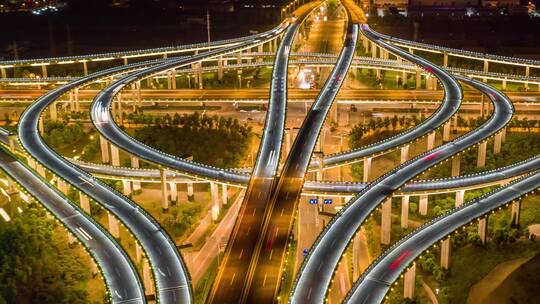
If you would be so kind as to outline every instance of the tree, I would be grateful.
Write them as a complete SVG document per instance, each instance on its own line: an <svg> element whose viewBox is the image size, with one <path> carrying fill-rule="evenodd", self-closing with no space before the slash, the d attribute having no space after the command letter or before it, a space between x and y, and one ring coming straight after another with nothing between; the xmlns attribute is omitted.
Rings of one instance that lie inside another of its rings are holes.
<svg viewBox="0 0 540 304"><path fill-rule="evenodd" d="M16 217L0 231L0 302L9 303L89 303L88 294L81 282L87 281L89 277L89 271L84 261L88 259L77 251L70 248L65 239L61 240L54 236L54 231L60 229L55 222L45 217L45 211L31 207L26 209L23 215Z"/></svg>

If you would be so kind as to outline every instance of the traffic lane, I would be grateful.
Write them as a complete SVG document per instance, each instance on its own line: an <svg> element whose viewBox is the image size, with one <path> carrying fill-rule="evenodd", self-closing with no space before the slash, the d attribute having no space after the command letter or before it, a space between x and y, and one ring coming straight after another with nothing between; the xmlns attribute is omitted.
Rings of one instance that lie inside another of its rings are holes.
<svg viewBox="0 0 540 304"><path fill-rule="evenodd" d="M144 103L144 99L183 99L187 100L208 99L216 99L221 100L236 99L240 101L244 99L265 100L269 100L270 92L266 89L252 88L254 89L210 89L196 90L192 89L160 90L149 90L145 89L141 90L141 96ZM441 99L444 93L442 91L420 90L404 90L386 89L382 90L370 89L348 89L344 88L339 91L337 98L339 100L397 100L401 101L412 100L432 100ZM23 89L25 90L0 90L0 99L18 98L35 99L49 91L41 90ZM288 88L288 100L307 100L310 102L316 98L319 92L317 89L304 89ZM537 102L540 98L540 92L505 92L513 101L526 102ZM79 100L86 100L94 98L99 91L97 90L79 90ZM482 95L476 91L468 90L464 90L464 98L468 101L479 101ZM126 89L125 92L130 93L131 89ZM163 101L164 105L168 102Z"/></svg>
<svg viewBox="0 0 540 304"><path fill-rule="evenodd" d="M262 227L261 219L264 217L266 206L265 202L268 201L272 192L273 182L273 178L253 178L249 193L245 194L248 200L243 202L241 212L238 217L228 245L230 248L227 252L222 262L221 269L216 279L208 302L213 303L237 303L241 296L248 270L248 266L251 259L253 251Z"/></svg>
<svg viewBox="0 0 540 304"><path fill-rule="evenodd" d="M108 286L113 303L146 303L144 292L141 282L136 270L127 255L110 235L106 233L104 228L98 228L96 223L87 216L79 209L72 206L70 202L23 165L0 148L0 167L6 172L51 212L79 239L92 254L101 268Z"/></svg>
<svg viewBox="0 0 540 304"><path fill-rule="evenodd" d="M248 276L250 262L262 227L261 223L267 207L266 203L270 199L274 183L274 176L278 167L281 154L281 147L285 123L286 107L288 60L292 44L299 25L295 23L288 28L276 55L271 83L269 107L265 121L265 127L255 165L242 206L242 213L235 223L235 228L228 245L225 256L210 295L209 302L220 303L237 303L241 299Z"/></svg>
<svg viewBox="0 0 540 304"><path fill-rule="evenodd" d="M409 161L380 178L376 183L372 183L338 213L327 230L323 233L319 243L313 250L313 259L306 267L311 274L298 283L300 290L295 295L295 301L301 299L305 300L311 296L311 291L316 290L316 299L321 298L320 289L325 290L320 279L328 280L332 274L331 268L339 261L341 254L346 247L348 242L357 231L358 227L362 224L371 212L388 196L404 183L439 162L446 159L488 137L496 132L510 121L513 109L510 101L501 94L495 95L496 91L490 89L485 84L469 81L469 83L486 92L494 104L495 109L490 119L477 129L453 141L417 157ZM335 249L330 252L325 248L330 242ZM316 272L311 272L316 264L320 263ZM466 82L468 80L459 78Z"/></svg>
<svg viewBox="0 0 540 304"><path fill-rule="evenodd" d="M272 303L275 299L281 279L281 266L284 261L292 224L291 220L294 216L296 209L292 207L299 198L303 179L291 177L286 179L286 181L278 195L275 206L270 214L269 225L266 233L262 235L263 244L257 256L256 266L253 271L253 278L248 291L245 303Z"/></svg>
<svg viewBox="0 0 540 304"><path fill-rule="evenodd" d="M325 118L344 79L353 57L358 33L357 25L349 25L343 48L335 67L330 74L320 94L312 106L294 142L271 200L268 214L270 218L265 225L262 235L265 244L259 243L252 263L255 265L251 274L253 278L249 287L247 299L248 304L254 301L273 301L280 281L281 267L287 246L287 240L292 228L294 214L301 191L310 158Z"/></svg>
<svg viewBox="0 0 540 304"><path fill-rule="evenodd" d="M413 163L418 157L384 175L366 188L342 209L338 213L327 226L305 260L293 288L291 299L292 303L305 303L322 302L334 270L349 241L368 215L394 191L404 183L437 162L443 160L442 156L449 157L445 150L441 152L426 162L420 161ZM369 30L368 25L361 25L362 31L369 39L400 56L417 64L426 69L440 80L445 91L445 96L441 107L426 120L415 128L404 132L387 140L357 151L358 154L387 150L405 143L424 135L446 122L459 108L461 102L462 92L456 80L446 72L428 61L408 53L379 40L375 33Z"/></svg>
<svg viewBox="0 0 540 304"><path fill-rule="evenodd" d="M19 122L19 137L25 149L46 167L82 191L119 217L129 228L141 243L146 251L155 272L154 278L158 281L158 298L165 303L177 302L179 298L177 291L182 293L181 301L189 303L191 299L186 270L183 264L174 244L154 220L134 203L121 194L102 184L86 173L59 156L44 143L38 131L38 121L41 114L47 106L59 97L65 91L83 84L97 77L126 69L124 68L113 68L74 82L65 87L47 93L25 110ZM143 66L149 63L141 63L128 66ZM158 270L162 271L163 275L157 275Z"/></svg>
<svg viewBox="0 0 540 304"><path fill-rule="evenodd" d="M442 239L461 227L501 206L519 198L525 194L536 190L540 185L540 174L535 173L496 190L489 194L466 204L423 225L403 239L383 255L370 267L370 271L359 280L359 284L349 293L345 303L382 303L390 285L399 278L400 274L423 252L435 243Z"/></svg>

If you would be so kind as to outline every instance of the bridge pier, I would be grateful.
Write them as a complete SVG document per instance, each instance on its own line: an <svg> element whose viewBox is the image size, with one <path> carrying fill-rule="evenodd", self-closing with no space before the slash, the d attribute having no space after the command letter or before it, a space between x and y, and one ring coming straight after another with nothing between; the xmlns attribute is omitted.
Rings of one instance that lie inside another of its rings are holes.
<svg viewBox="0 0 540 304"><path fill-rule="evenodd" d="M107 140L101 135L99 135L100 141L100 145L102 162L105 163L109 163L110 159L109 158L109 144Z"/></svg>
<svg viewBox="0 0 540 304"><path fill-rule="evenodd" d="M388 197L382 205L381 210L381 244L389 245L391 240L391 223L392 197Z"/></svg>
<svg viewBox="0 0 540 304"><path fill-rule="evenodd" d="M489 67L489 62L486 60L484 60L484 65L483 69L484 73L488 73ZM487 78L483 78L483 82L487 82Z"/></svg>
<svg viewBox="0 0 540 304"><path fill-rule="evenodd" d="M90 206L89 199L86 195L81 192L79 192L79 197L80 205L83 211L84 211L89 215L91 215L91 211Z"/></svg>
<svg viewBox="0 0 540 304"><path fill-rule="evenodd" d="M46 178L46 174L45 169L41 164L37 163L36 164L36 171L41 177Z"/></svg>
<svg viewBox="0 0 540 304"><path fill-rule="evenodd" d="M435 140L436 132L434 131L430 133L429 132L427 139L427 151L432 150L434 148L435 144Z"/></svg>
<svg viewBox="0 0 540 304"><path fill-rule="evenodd" d="M218 186L219 185L214 182L210 182L210 188L212 205L211 210L212 220L215 221L217 220L219 215L220 209L219 199L218 192Z"/></svg>
<svg viewBox="0 0 540 304"><path fill-rule="evenodd" d="M427 215L428 211L428 195L420 195L419 200L419 213L422 215Z"/></svg>
<svg viewBox="0 0 540 304"><path fill-rule="evenodd" d="M142 259L143 254L142 249L138 242L135 239L135 254L136 258L135 262L138 263L140 263Z"/></svg>
<svg viewBox="0 0 540 304"><path fill-rule="evenodd" d="M52 121L56 121L57 119L57 101L55 101L49 106L50 110L50 118Z"/></svg>
<svg viewBox="0 0 540 304"><path fill-rule="evenodd" d="M415 297L415 282L416 270L416 266L415 262L413 262L411 267L405 272L404 279L404 298L410 299L414 299Z"/></svg>
<svg viewBox="0 0 540 304"><path fill-rule="evenodd" d="M221 81L223 80L224 73L223 69L224 65L223 58L224 57L220 56L217 63L218 65L218 71L217 76L218 74L218 80Z"/></svg>
<svg viewBox="0 0 540 304"><path fill-rule="evenodd" d="M403 197L402 195L402 199L401 218L401 227L404 228L408 228L409 207L409 205L410 195L404 195Z"/></svg>
<svg viewBox="0 0 540 304"><path fill-rule="evenodd" d="M175 182L169 182L170 193L170 197L171 203L172 205L176 205L178 196L177 185Z"/></svg>
<svg viewBox="0 0 540 304"><path fill-rule="evenodd" d="M146 295L150 295L154 294L154 286L153 281L151 275L151 271L149 262L147 258L143 258L143 282L145 293Z"/></svg>
<svg viewBox="0 0 540 304"><path fill-rule="evenodd" d="M139 168L140 164L139 163L139 158L136 158L138 157L131 155L133 156L130 156L131 163L131 167L134 168ZM133 181L132 184L132 189L135 193L136 192L141 190L141 182L139 181Z"/></svg>
<svg viewBox="0 0 540 304"><path fill-rule="evenodd" d="M111 159L111 164L114 166L120 166L119 149L115 145L111 144L110 143Z"/></svg>
<svg viewBox="0 0 540 304"><path fill-rule="evenodd" d="M227 205L228 203L228 186L225 184L223 184L222 187L222 205Z"/></svg>
<svg viewBox="0 0 540 304"><path fill-rule="evenodd" d="M455 206L456 208L460 206L464 203L464 200L465 190L457 190L455 196Z"/></svg>
<svg viewBox="0 0 540 304"><path fill-rule="evenodd" d="M402 164L406 162L408 160L409 152L410 145L408 144L406 145L401 147L400 156L400 163Z"/></svg>
<svg viewBox="0 0 540 304"><path fill-rule="evenodd" d="M42 78L47 78L48 76L47 70L47 66L45 65L41 65L42 73Z"/></svg>
<svg viewBox="0 0 540 304"><path fill-rule="evenodd" d="M529 77L530 72L530 68L531 67L527 66L525 68L525 76L528 77ZM525 82L525 89L527 90L529 89L528 84L528 82Z"/></svg>
<svg viewBox="0 0 540 304"><path fill-rule="evenodd" d="M449 53L445 52L443 54L443 67L448 67L448 54Z"/></svg>
<svg viewBox="0 0 540 304"><path fill-rule="evenodd" d="M108 212L108 221L109 231L114 238L119 239L120 237L119 225L118 221L112 214Z"/></svg>
<svg viewBox="0 0 540 304"><path fill-rule="evenodd" d="M482 217L484 218L479 219L478 228L478 232L480 239L482 245L485 245L487 240L488 224L488 216Z"/></svg>
<svg viewBox="0 0 540 304"><path fill-rule="evenodd" d="M62 179L61 178L57 178L57 186L61 193L62 193L67 196L69 189L69 185Z"/></svg>
<svg viewBox="0 0 540 304"><path fill-rule="evenodd" d="M487 145L487 141L484 141L480 143L478 149L477 166L478 168L482 168L485 167L486 159Z"/></svg>
<svg viewBox="0 0 540 304"><path fill-rule="evenodd" d="M501 152L502 142L502 132L497 132L494 139L494 153L495 155L500 153Z"/></svg>
<svg viewBox="0 0 540 304"><path fill-rule="evenodd" d="M377 45L375 43L371 43L371 52L372 58L377 58Z"/></svg>
<svg viewBox="0 0 540 304"><path fill-rule="evenodd" d="M372 158L370 157L366 157L368 158L364 158L363 169L363 182L365 183L369 181L369 177L371 169Z"/></svg>
<svg viewBox="0 0 540 304"><path fill-rule="evenodd" d="M444 124L443 129L443 143L450 141L451 121L448 121L448 122Z"/></svg>
<svg viewBox="0 0 540 304"><path fill-rule="evenodd" d="M167 180L166 173L167 175L167 170L163 168L160 168L161 184L161 190L162 206L162 210L166 212L169 208L169 201L167 189Z"/></svg>
<svg viewBox="0 0 540 304"><path fill-rule="evenodd" d="M520 214L521 208L521 202L520 200L512 203L511 214L511 225L514 227L519 227Z"/></svg>
<svg viewBox="0 0 540 304"><path fill-rule="evenodd" d="M291 147L291 136L292 128L290 129L286 128L285 131L285 156L289 154Z"/></svg>
<svg viewBox="0 0 540 304"><path fill-rule="evenodd" d="M502 81L502 89L503 91L507 89L507 77L505 77Z"/></svg>
<svg viewBox="0 0 540 304"><path fill-rule="evenodd" d="M130 181L126 180L122 180L123 188L123 194L129 197L131 197L132 191L132 189Z"/></svg>
<svg viewBox="0 0 540 304"><path fill-rule="evenodd" d="M83 74L84 76L88 76L88 71L87 62L85 61L82 62L83 68Z"/></svg>
<svg viewBox="0 0 540 304"><path fill-rule="evenodd" d="M194 199L194 195L193 182L192 184L191 182L186 184L187 186L187 193L188 201L193 201Z"/></svg>
<svg viewBox="0 0 540 304"><path fill-rule="evenodd" d="M451 176L459 176L460 172L460 156L461 155L457 154L452 158L452 163Z"/></svg>
<svg viewBox="0 0 540 304"><path fill-rule="evenodd" d="M416 69L415 79L416 89L421 89L421 85L422 79L421 74L421 70L418 66Z"/></svg>
<svg viewBox="0 0 540 304"><path fill-rule="evenodd" d="M0 68L1 78L7 78L6 68L5 70L5 68Z"/></svg>
<svg viewBox="0 0 540 304"><path fill-rule="evenodd" d="M442 240L441 245L441 268L445 269L449 269L451 252L451 239L452 238L448 237L446 239Z"/></svg>

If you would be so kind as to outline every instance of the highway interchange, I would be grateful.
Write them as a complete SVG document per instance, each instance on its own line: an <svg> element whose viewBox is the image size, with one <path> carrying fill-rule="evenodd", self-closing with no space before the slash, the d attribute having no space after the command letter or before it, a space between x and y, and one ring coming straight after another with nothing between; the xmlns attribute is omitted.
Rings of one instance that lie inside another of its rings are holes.
<svg viewBox="0 0 540 304"><path fill-rule="evenodd" d="M432 166L490 138L503 129L513 117L514 107L506 95L488 85L466 77L451 74L459 71L438 66L401 48L414 48L458 56L478 58L478 54L442 48L400 40L374 32L363 22L357 7L349 1L342 1L349 20L340 56L329 61L333 69L317 96L303 95L303 99L315 98L284 164L280 166L288 102L291 95L287 90L287 74L294 38L305 17L321 5L313 1L296 20L286 21L273 29L257 35L215 43L119 54L96 55L91 58L58 58L53 61L66 63L116 58L208 50L200 54L135 63L92 73L49 91L31 103L21 116L18 127L19 149L10 152L4 147L0 153L0 168L48 209L81 240L93 255L105 277L112 303L146 303L144 286L126 252L103 228L51 185L36 174L35 162L101 205L121 221L143 248L152 269L157 299L164 303L193 303L193 291L187 267L175 244L153 217L128 197L117 192L95 177L112 179L119 178L149 182L160 182L161 170L134 169L82 163L63 158L46 144L40 134L40 120L47 108L71 90L82 88L93 82L115 76L115 80L95 96L90 109L92 123L101 135L120 149L165 169L169 179L213 181L248 188L219 272L208 301L214 303L232 303L275 302L278 293L286 250L301 195L340 195L353 198L328 223L309 251L294 281L289 303L324 303L332 279L344 251L367 218L378 208L388 206L388 197L410 193L441 193L515 181L479 199L469 202L425 224L377 258L355 283L344 302L351 303L380 303L393 283L422 252L460 227L538 188L540 178L535 173L540 164L538 156L511 166L471 176L463 176L431 181L410 181ZM270 93L259 92L258 99L269 98L264 131L254 168L222 169L175 157L136 141L118 126L111 109L115 98L132 83L206 60L235 53L274 41L279 36L283 36L274 58ZM438 79L444 90L442 102L432 114L418 125L395 136L362 148L326 156L320 160L311 159L320 131L344 81L349 68L354 65L355 49L359 35L409 63L408 70L415 70L417 66ZM458 80L486 95L493 104L493 113L484 124L468 133L409 160L372 182L360 183L305 181L307 172L365 161L403 147L442 128L462 106L463 92ZM482 54L480 60L536 67L537 62ZM43 65L43 60L28 62L2 62L0 67L4 69L26 64ZM398 267L389 267L405 250L409 254ZM10 145L8 133L0 132L0 138L6 146ZM15 155L24 155L34 167L30 168ZM267 249L268 240L273 244Z"/></svg>

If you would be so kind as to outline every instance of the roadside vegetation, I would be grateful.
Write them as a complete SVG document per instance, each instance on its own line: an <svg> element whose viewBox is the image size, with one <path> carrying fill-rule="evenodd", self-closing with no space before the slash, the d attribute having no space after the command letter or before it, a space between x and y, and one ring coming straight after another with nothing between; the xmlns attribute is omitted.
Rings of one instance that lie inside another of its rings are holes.
<svg viewBox="0 0 540 304"><path fill-rule="evenodd" d="M21 215L16 216L8 223L0 226L0 303L70 303L102 303L105 299L104 293L95 300L90 299L87 285L92 276L89 269L89 258L75 245L68 245L63 228L52 219L48 219L44 210L29 206ZM103 287L95 287L96 290Z"/></svg>

